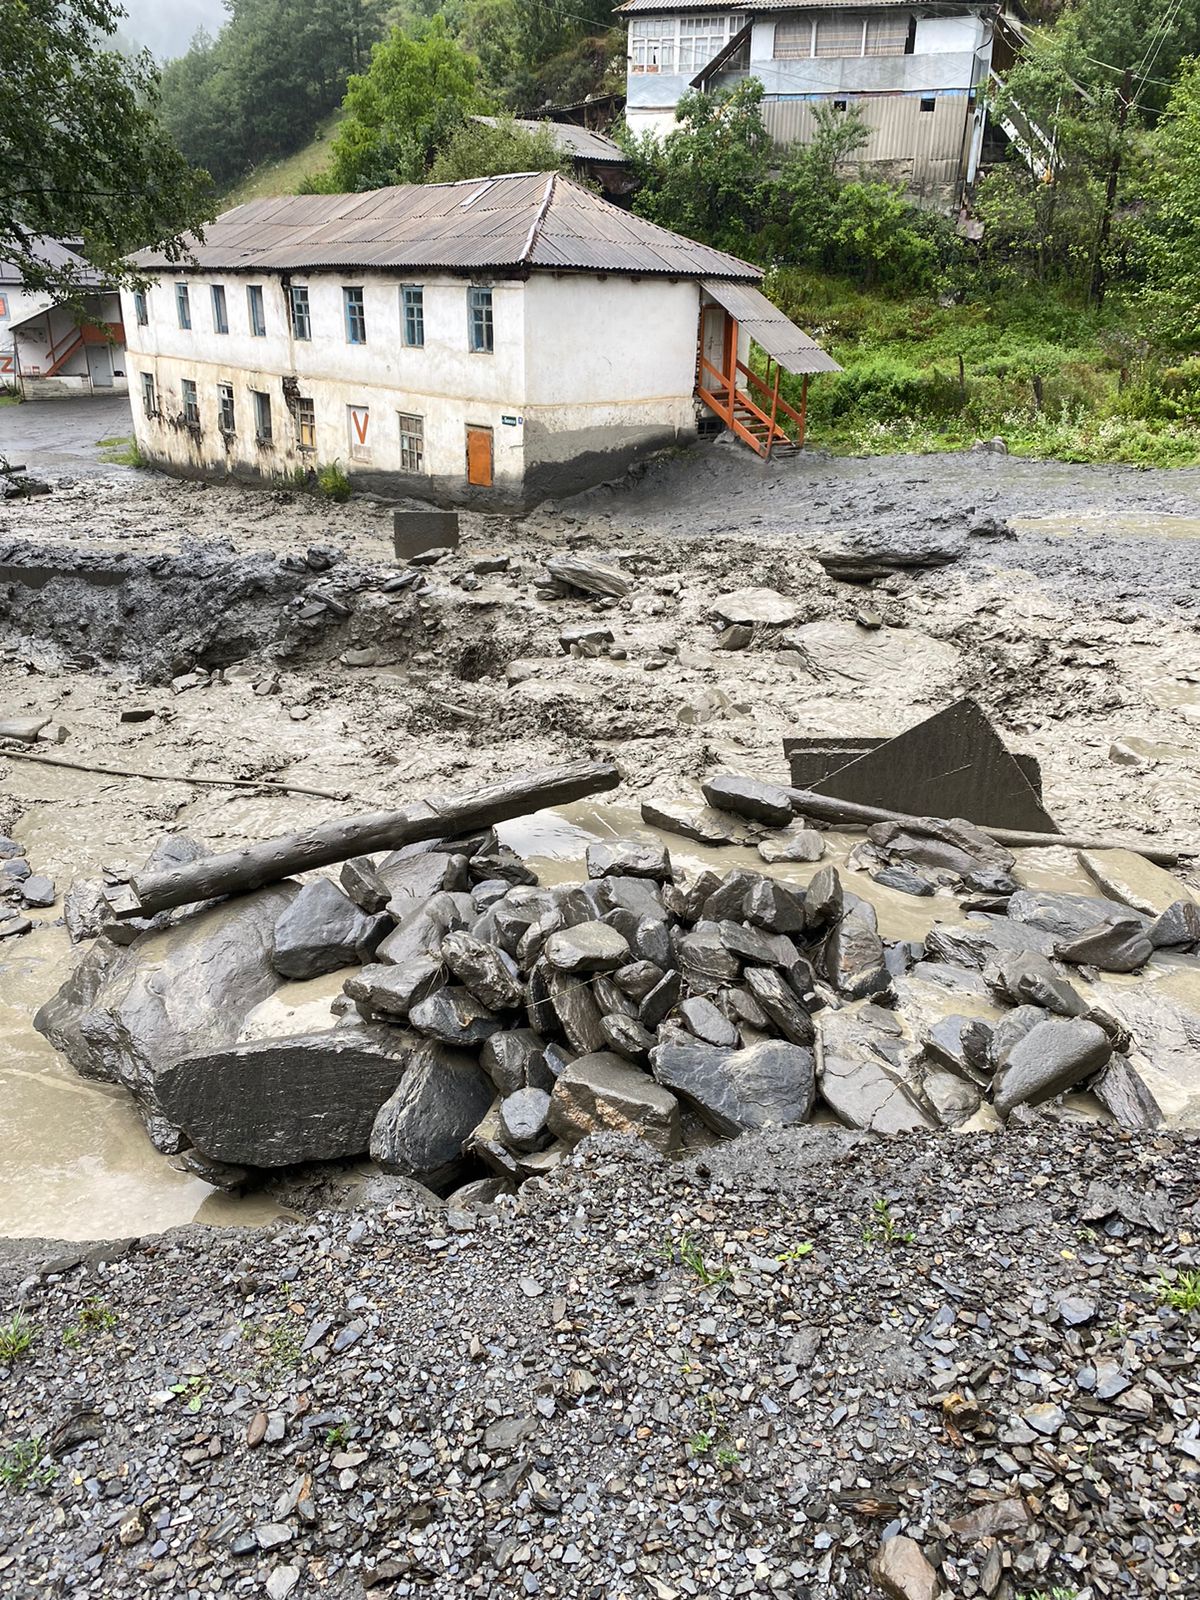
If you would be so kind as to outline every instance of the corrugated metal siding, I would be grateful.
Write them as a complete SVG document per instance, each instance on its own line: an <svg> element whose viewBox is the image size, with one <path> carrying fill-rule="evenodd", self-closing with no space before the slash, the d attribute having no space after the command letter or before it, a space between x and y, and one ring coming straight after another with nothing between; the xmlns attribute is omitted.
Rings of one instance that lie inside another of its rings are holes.
<svg viewBox="0 0 1200 1600"><path fill-rule="evenodd" d="M914 188L952 184L960 175L964 159L964 134L970 110L967 94L942 92L934 93L934 110L928 113L920 110L922 96L914 94L844 96L848 109L857 112L870 130L869 142L854 156L855 161L889 166L892 176ZM775 145L809 142L815 132L817 108L832 104L831 96L767 101L762 106L763 121Z"/></svg>

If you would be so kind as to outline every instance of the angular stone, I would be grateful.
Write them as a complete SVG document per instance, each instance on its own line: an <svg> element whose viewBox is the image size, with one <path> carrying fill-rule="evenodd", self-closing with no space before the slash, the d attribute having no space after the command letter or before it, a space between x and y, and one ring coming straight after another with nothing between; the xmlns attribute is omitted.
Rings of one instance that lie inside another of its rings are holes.
<svg viewBox="0 0 1200 1600"><path fill-rule="evenodd" d="M283 976L297 980L313 978L354 964L369 961L381 940L392 926L389 918L367 916L330 879L320 878L303 885L293 903L282 913L274 932L273 964Z"/></svg>
<svg viewBox="0 0 1200 1600"><path fill-rule="evenodd" d="M759 928L732 920L723 920L718 925L719 936L726 949L741 960L764 966L776 966L790 970L800 958L798 949L789 936L769 934Z"/></svg>
<svg viewBox="0 0 1200 1600"><path fill-rule="evenodd" d="M603 1050L605 1040L601 1025L602 1014L586 979L550 969L549 976L549 993L556 1017L571 1047L583 1055Z"/></svg>
<svg viewBox="0 0 1200 1600"><path fill-rule="evenodd" d="M682 974L691 989L702 994L712 994L723 986L737 981L742 965L727 949L715 924L702 923L694 931L683 936L677 941L676 952Z"/></svg>
<svg viewBox="0 0 1200 1600"><path fill-rule="evenodd" d="M1114 1053L1109 1061L1089 1087L1092 1092L1120 1127L1133 1131L1152 1130L1164 1122L1164 1114L1157 1101L1137 1071L1124 1056Z"/></svg>
<svg viewBox="0 0 1200 1600"><path fill-rule="evenodd" d="M883 887L902 893L919 897L933 896L936 885L929 879L905 867L894 865L877 869L871 873L872 880Z"/></svg>
<svg viewBox="0 0 1200 1600"><path fill-rule="evenodd" d="M374 915L385 910L391 897L391 890L378 871L371 856L360 856L347 861L341 866L340 883L348 898L368 915Z"/></svg>
<svg viewBox="0 0 1200 1600"><path fill-rule="evenodd" d="M719 595L711 604L711 611L726 624L748 624L787 625L800 619L803 611L798 601L787 598L772 588L754 587Z"/></svg>
<svg viewBox="0 0 1200 1600"><path fill-rule="evenodd" d="M378 875L389 890L388 911L399 924L435 894L447 888L454 868L451 857L444 852L418 845L389 856L378 869Z"/></svg>
<svg viewBox="0 0 1200 1600"><path fill-rule="evenodd" d="M740 1042L739 1031L717 1008L711 1001L701 996L694 996L680 1003L679 1013L687 1027L698 1039L707 1044L727 1049L736 1049Z"/></svg>
<svg viewBox="0 0 1200 1600"><path fill-rule="evenodd" d="M1042 930L1003 917L972 913L963 925L937 924L932 928L925 941L927 955L932 961L982 969L990 960L1014 953L1032 952L1049 957L1055 953L1056 939Z"/></svg>
<svg viewBox="0 0 1200 1600"><path fill-rule="evenodd" d="M636 1018L619 1013L606 1013L601 1020L601 1028L607 1048L627 1059L641 1064L645 1062L656 1042L656 1036L648 1031Z"/></svg>
<svg viewBox="0 0 1200 1600"><path fill-rule="evenodd" d="M440 962L432 957L415 957L401 965L371 964L351 974L343 985L344 992L353 1000L387 1016L406 1018L412 1007L446 984L446 973Z"/></svg>
<svg viewBox="0 0 1200 1600"><path fill-rule="evenodd" d="M775 827L783 827L792 820L793 812L789 790L779 785L751 778L727 774L719 774L702 783L701 787L706 801L715 808L763 822Z"/></svg>
<svg viewBox="0 0 1200 1600"><path fill-rule="evenodd" d="M384 1171L409 1177L442 1194L452 1188L465 1166L462 1148L492 1104L493 1088L471 1056L428 1041L414 1051L398 1087L378 1112L370 1138L370 1155Z"/></svg>
<svg viewBox="0 0 1200 1600"><path fill-rule="evenodd" d="M803 931L806 925L806 909L803 895L772 879L763 878L751 884L744 899L744 919L754 926L774 935L786 935Z"/></svg>
<svg viewBox="0 0 1200 1600"><path fill-rule="evenodd" d="M416 902L391 933L387 934L375 951L376 959L381 962L400 964L415 957L439 953L442 940L448 932L463 928L474 918L475 911L468 895L439 891L424 901ZM401 903L393 895L392 906Z"/></svg>
<svg viewBox="0 0 1200 1600"><path fill-rule="evenodd" d="M859 1007L819 1013L816 1023L820 1036L818 1088L821 1096L840 1121L853 1128L882 1133L917 1131L937 1126L935 1116L903 1069L904 1033L894 1017L876 1005L866 1004Z"/></svg>
<svg viewBox="0 0 1200 1600"><path fill-rule="evenodd" d="M46 875L32 874L21 883L20 890L21 898L25 906L33 908L48 908L54 905L57 895L54 881Z"/></svg>
<svg viewBox="0 0 1200 1600"><path fill-rule="evenodd" d="M1030 952L1004 956L984 969L984 977L992 993L1003 1003L1015 1006L1033 1005L1060 1016L1081 1016L1088 1010L1087 1003L1046 957Z"/></svg>
<svg viewBox="0 0 1200 1600"><path fill-rule="evenodd" d="M819 930L842 918L844 902L844 893L837 867L830 865L819 869L810 881L805 892L804 904L807 927L811 930Z"/></svg>
<svg viewBox="0 0 1200 1600"><path fill-rule="evenodd" d="M554 1078L545 1064L544 1041L530 1029L507 1029L492 1034L483 1045L480 1055L480 1065L502 1097L514 1094L527 1087L551 1090Z"/></svg>
<svg viewBox="0 0 1200 1600"><path fill-rule="evenodd" d="M630 593L631 583L627 576L616 568L599 563L573 553L568 553L549 558L546 562L546 571L555 584L587 594L621 598Z"/></svg>
<svg viewBox="0 0 1200 1600"><path fill-rule="evenodd" d="M551 1095L544 1090L535 1088L523 1088L502 1099L499 1110L500 1137L507 1147L518 1152L533 1151L548 1140L547 1120Z"/></svg>
<svg viewBox="0 0 1200 1600"><path fill-rule="evenodd" d="M1022 1004L1004 1014L992 1028L987 1046L989 1071L993 1073L997 1067L1006 1060L1010 1052L1034 1027L1048 1019L1049 1013L1041 1007L1030 1004Z"/></svg>
<svg viewBox="0 0 1200 1600"><path fill-rule="evenodd" d="M746 826L728 813L717 810L698 799L690 800L664 796L644 798L639 806L643 822L666 832L709 846L717 846L746 843L750 837Z"/></svg>
<svg viewBox="0 0 1200 1600"><path fill-rule="evenodd" d="M664 970L673 965L673 951L670 929L665 921L644 916L636 923L631 941L632 951L638 960L649 962Z"/></svg>
<svg viewBox="0 0 1200 1600"><path fill-rule="evenodd" d="M915 816L904 822L884 822L873 824L867 829L868 841L893 861L898 859L909 865L939 868L961 875L982 867L1007 873L1013 869L1014 859L1012 853L971 824L959 819L919 818Z"/></svg>
<svg viewBox="0 0 1200 1600"><path fill-rule="evenodd" d="M400 1082L412 1054L413 1041L394 1028L362 1025L331 1028L316 1034L260 1040L178 1059L158 1072L155 1089L160 1110L204 1155L219 1162L254 1167L277 1167L313 1160L331 1160L361 1155L367 1150L376 1114Z"/></svg>
<svg viewBox="0 0 1200 1600"><path fill-rule="evenodd" d="M982 1090L968 1079L952 1071L937 1065L930 1065L920 1076L920 1084L923 1101L933 1110L939 1123L944 1127L957 1127L975 1115L983 1100Z"/></svg>
<svg viewBox="0 0 1200 1600"><path fill-rule="evenodd" d="M986 1050L992 1034L991 1028L979 1019L956 1014L936 1020L921 1037L923 1051L932 1060L972 1084L984 1086L990 1081L990 1064L987 1059Z"/></svg>
<svg viewBox="0 0 1200 1600"><path fill-rule="evenodd" d="M447 986L433 992L410 1008L409 1021L413 1028L453 1049L467 1050L477 1048L502 1027L501 1020L467 990L456 986Z"/></svg>
<svg viewBox="0 0 1200 1600"><path fill-rule="evenodd" d="M665 847L627 839L613 839L598 842L588 846L586 853L586 865L589 878L598 879L611 875L644 878L660 882L670 881L673 875L669 854Z"/></svg>
<svg viewBox="0 0 1200 1600"><path fill-rule="evenodd" d="M770 1124L792 1126L808 1121L815 1099L815 1062L812 1050L770 1039L736 1051L688 1042L661 1042L650 1055L654 1078L692 1105L714 1131L729 1137Z"/></svg>
<svg viewBox="0 0 1200 1600"><path fill-rule="evenodd" d="M871 1575L888 1600L935 1600L940 1591L936 1571L926 1559L920 1547L914 1540L903 1535L897 1535L885 1540L870 1564Z"/></svg>
<svg viewBox="0 0 1200 1600"><path fill-rule="evenodd" d="M666 1154L679 1143L679 1107L675 1096L615 1054L602 1052L585 1055L567 1067L556 1082L548 1118L550 1130L569 1144L575 1144L591 1133L605 1131L634 1134Z"/></svg>
<svg viewBox="0 0 1200 1600"><path fill-rule="evenodd" d="M776 970L749 966L744 973L745 983L754 999L776 1028L793 1044L803 1046L811 1045L814 1037L812 1018L802 1006L793 989Z"/></svg>
<svg viewBox="0 0 1200 1600"><path fill-rule="evenodd" d="M631 953L627 941L613 928L599 921L581 923L550 935L545 944L545 958L554 969L571 974L611 971L629 962Z"/></svg>
<svg viewBox="0 0 1200 1600"><path fill-rule="evenodd" d="M601 891L605 911L617 910L629 913L638 921L646 919L660 921L666 917L666 911L663 899L663 885L643 877L611 875L594 881L594 886Z"/></svg>
<svg viewBox="0 0 1200 1600"><path fill-rule="evenodd" d="M441 959L464 987L483 1005L494 1011L514 1009L524 1004L524 988L519 970L512 958L496 946L484 943L462 930L448 933L441 944Z"/></svg>
<svg viewBox="0 0 1200 1600"><path fill-rule="evenodd" d="M746 898L749 890L764 879L762 874L738 868L713 881L709 874L702 874L694 886L697 890L702 882L712 883L709 892L690 914L683 913L683 921L708 922L719 922L723 920L740 920L744 919Z"/></svg>
<svg viewBox="0 0 1200 1600"><path fill-rule="evenodd" d="M1070 939L1059 943L1055 952L1059 959L1072 964L1093 966L1102 971L1124 973L1138 971L1153 955L1153 947L1145 931L1144 918L1132 918L1100 924Z"/></svg>
<svg viewBox="0 0 1200 1600"><path fill-rule="evenodd" d="M679 1001L682 991L682 977L679 971L671 971L646 995L640 1006L638 1019L646 1029L655 1029Z"/></svg>
<svg viewBox="0 0 1200 1600"><path fill-rule="evenodd" d="M1200 906L1192 899L1180 899L1171 903L1146 929L1146 936L1153 948L1172 948L1189 947L1200 944Z"/></svg>
<svg viewBox="0 0 1200 1600"><path fill-rule="evenodd" d="M1114 850L1082 850L1078 852L1079 863L1105 894L1151 917L1157 917L1180 898L1194 898L1187 886L1165 869L1150 862L1134 851L1118 849Z"/></svg>
<svg viewBox="0 0 1200 1600"><path fill-rule="evenodd" d="M64 896L63 915L69 939L74 944L97 936L111 919L112 914L99 883L83 879L74 879Z"/></svg>
<svg viewBox="0 0 1200 1600"><path fill-rule="evenodd" d="M824 853L824 838L820 832L806 825L800 820L790 825L780 833L759 842L758 852L763 861L770 864L819 861Z"/></svg>
<svg viewBox="0 0 1200 1600"><path fill-rule="evenodd" d="M999 1115L1006 1117L1018 1104L1039 1104L1081 1083L1105 1066L1112 1052L1107 1033L1094 1023L1081 1018L1063 1019L1053 1018L1036 1025L1006 1053L997 1066L993 1091L993 1101Z"/></svg>
<svg viewBox="0 0 1200 1600"><path fill-rule="evenodd" d="M1012 919L1037 928L1063 939L1069 939L1089 931L1099 925L1129 919L1133 913L1121 902L1100 897L1058 893L1042 890L1019 890L1009 897L1006 913Z"/></svg>
<svg viewBox="0 0 1200 1600"><path fill-rule="evenodd" d="M890 986L891 976L887 969L883 943L875 929L873 918L859 906L849 911L836 923L822 945L821 960L830 983L846 998L858 999L880 992Z"/></svg>

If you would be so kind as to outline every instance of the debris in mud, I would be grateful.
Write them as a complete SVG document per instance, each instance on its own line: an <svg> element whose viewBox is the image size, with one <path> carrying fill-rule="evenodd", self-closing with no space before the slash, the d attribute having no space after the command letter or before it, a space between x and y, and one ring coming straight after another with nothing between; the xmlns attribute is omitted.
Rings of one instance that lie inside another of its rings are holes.
<svg viewBox="0 0 1200 1600"><path fill-rule="evenodd" d="M33 921L25 914L29 909L43 910L53 907L58 897L55 882L47 875L34 872L25 854L24 847L13 839L0 835L0 939L24 935L33 929Z"/></svg>

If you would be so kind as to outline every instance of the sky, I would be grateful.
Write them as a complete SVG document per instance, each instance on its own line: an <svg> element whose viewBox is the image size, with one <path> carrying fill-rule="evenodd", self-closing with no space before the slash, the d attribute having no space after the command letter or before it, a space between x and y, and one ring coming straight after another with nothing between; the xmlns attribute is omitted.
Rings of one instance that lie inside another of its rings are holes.
<svg viewBox="0 0 1200 1600"><path fill-rule="evenodd" d="M118 24L121 34L136 45L148 49L161 61L184 53L198 29L203 28L215 36L228 16L221 0L117 0L128 14Z"/></svg>

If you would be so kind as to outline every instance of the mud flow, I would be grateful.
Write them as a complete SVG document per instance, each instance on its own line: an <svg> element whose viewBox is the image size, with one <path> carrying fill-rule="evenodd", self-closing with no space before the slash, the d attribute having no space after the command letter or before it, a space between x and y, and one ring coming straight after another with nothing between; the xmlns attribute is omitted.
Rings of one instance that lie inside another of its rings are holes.
<svg viewBox="0 0 1200 1600"><path fill-rule="evenodd" d="M34 753L133 776L32 762L0 748L0 825L58 892L29 932L0 939L0 1233L68 1238L111 1237L190 1221L252 1223L280 1209L267 1194L229 1199L154 1151L125 1092L79 1078L30 1024L75 960L60 912L72 881L127 873L167 834L185 834L216 850L582 757L616 760L624 781L616 797L506 823L500 835L548 884L583 878L586 844L607 837L661 839L685 872L746 866L803 885L816 865L766 865L750 847L701 845L645 826L638 805L646 794L680 796L720 768L787 783L782 738L797 733L889 736L965 693L976 697L1011 746L1040 760L1046 805L1064 829L1171 840L1185 852L1180 893L1198 882L1187 861L1200 846L1200 657L1196 649L1200 477L971 460L830 463L814 456L766 469L714 447L619 486L515 520L464 514L461 546L428 566L397 565L390 548L390 506L359 499L335 508L297 495L174 482L149 473L83 470L34 501L0 503L0 717L49 719ZM1169 1122L1200 1120L1200 989L1192 959L1160 953L1141 975L1078 980L1088 995L1129 1020L1168 1007L1176 1034L1155 1052L1145 1077ZM966 915L949 891L920 899L879 885L850 859L862 835L827 833L825 858L875 911L885 939L917 941ZM621 567L632 587L622 600L549 594L540 580L547 558L571 550ZM341 977L286 985L250 1025L269 1031L327 1016ZM728 649L720 597L764 588L787 601L788 622L751 625L740 649ZM1021 853L1017 881L1062 893L1097 894L1070 850ZM830 576L830 552L884 550L884 573L852 583ZM239 778L245 787L194 786L183 775ZM328 794L265 792L262 779ZM1078 1115L1104 1114L1081 1096Z"/></svg>

